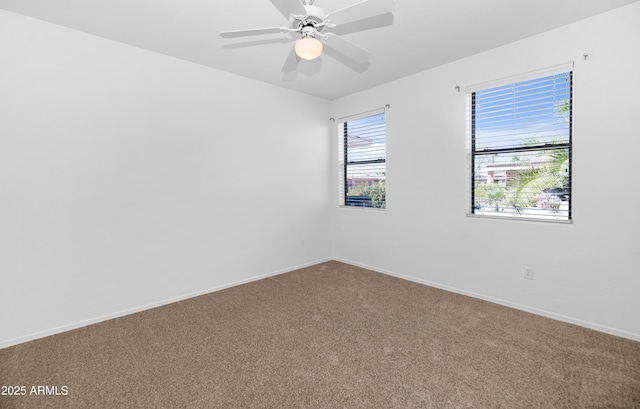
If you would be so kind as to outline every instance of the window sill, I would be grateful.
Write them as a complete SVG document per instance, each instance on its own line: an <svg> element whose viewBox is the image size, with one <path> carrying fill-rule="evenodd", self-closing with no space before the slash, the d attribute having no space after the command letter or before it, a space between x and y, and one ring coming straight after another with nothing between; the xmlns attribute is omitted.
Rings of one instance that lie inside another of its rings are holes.
<svg viewBox="0 0 640 409"><path fill-rule="evenodd" d="M350 209L364 211L385 212L387 208L378 208L361 206L357 206L339 205L340 210L341 209Z"/></svg>
<svg viewBox="0 0 640 409"><path fill-rule="evenodd" d="M539 222L557 224L573 224L573 220L559 219L552 219L544 217L526 216L503 216L483 214L467 214L467 217L477 219L501 220L512 221L516 221Z"/></svg>

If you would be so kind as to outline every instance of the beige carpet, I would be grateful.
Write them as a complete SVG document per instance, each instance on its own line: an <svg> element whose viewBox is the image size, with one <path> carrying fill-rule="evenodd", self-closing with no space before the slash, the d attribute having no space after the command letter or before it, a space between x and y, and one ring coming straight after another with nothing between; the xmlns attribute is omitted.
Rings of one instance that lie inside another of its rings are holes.
<svg viewBox="0 0 640 409"><path fill-rule="evenodd" d="M0 396L0 408L640 408L640 347L639 343L339 263L326 263L35 341L0 350L0 385L26 386L27 395L15 397ZM32 386L49 386L48 394L57 391L59 395L30 394Z"/></svg>

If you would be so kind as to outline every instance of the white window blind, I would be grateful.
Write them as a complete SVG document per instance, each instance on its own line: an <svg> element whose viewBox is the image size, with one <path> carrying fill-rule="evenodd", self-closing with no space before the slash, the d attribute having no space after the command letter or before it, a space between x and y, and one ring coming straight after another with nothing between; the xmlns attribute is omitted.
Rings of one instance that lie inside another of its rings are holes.
<svg viewBox="0 0 640 409"><path fill-rule="evenodd" d="M381 110L361 116L352 117L339 121L340 149L340 205L347 206L365 207L382 209L386 209L386 145L385 112Z"/></svg>
<svg viewBox="0 0 640 409"><path fill-rule="evenodd" d="M571 221L572 94L572 71L565 71L482 89L477 89L470 93L471 160L472 182L471 214L479 215Z"/></svg>

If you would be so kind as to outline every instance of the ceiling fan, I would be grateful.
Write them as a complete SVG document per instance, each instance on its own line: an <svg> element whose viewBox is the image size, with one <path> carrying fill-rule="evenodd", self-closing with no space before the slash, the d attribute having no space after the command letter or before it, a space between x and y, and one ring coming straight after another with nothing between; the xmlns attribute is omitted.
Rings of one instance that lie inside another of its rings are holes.
<svg viewBox="0 0 640 409"><path fill-rule="evenodd" d="M269 0L289 21L288 27L275 27L228 31L221 32L220 36L224 38L234 38L268 34L285 33L291 35L291 41L296 41L282 69L283 72L291 72L296 70L300 59L311 60L320 56L325 46L359 65L365 63L370 59L371 54L336 34L330 30L349 24L350 32L359 31L370 28L365 24L356 24L372 18L393 12L395 0L361 0L329 13L325 13L321 8L313 5L314 0Z"/></svg>

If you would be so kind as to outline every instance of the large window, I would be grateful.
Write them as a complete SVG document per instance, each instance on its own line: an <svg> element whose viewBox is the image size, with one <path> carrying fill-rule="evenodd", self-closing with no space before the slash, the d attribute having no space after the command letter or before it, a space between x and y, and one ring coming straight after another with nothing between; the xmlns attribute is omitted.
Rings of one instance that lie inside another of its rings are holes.
<svg viewBox="0 0 640 409"><path fill-rule="evenodd" d="M383 109L381 112L370 113L365 116L352 117L339 123L340 131L340 156L341 168L340 199L341 205L382 209L386 209L386 147L385 114Z"/></svg>
<svg viewBox="0 0 640 409"><path fill-rule="evenodd" d="M572 103L572 71L565 68L557 73L540 75L516 82L478 89L469 93L471 144L471 194L470 213L476 215L567 221L571 220Z"/></svg>

